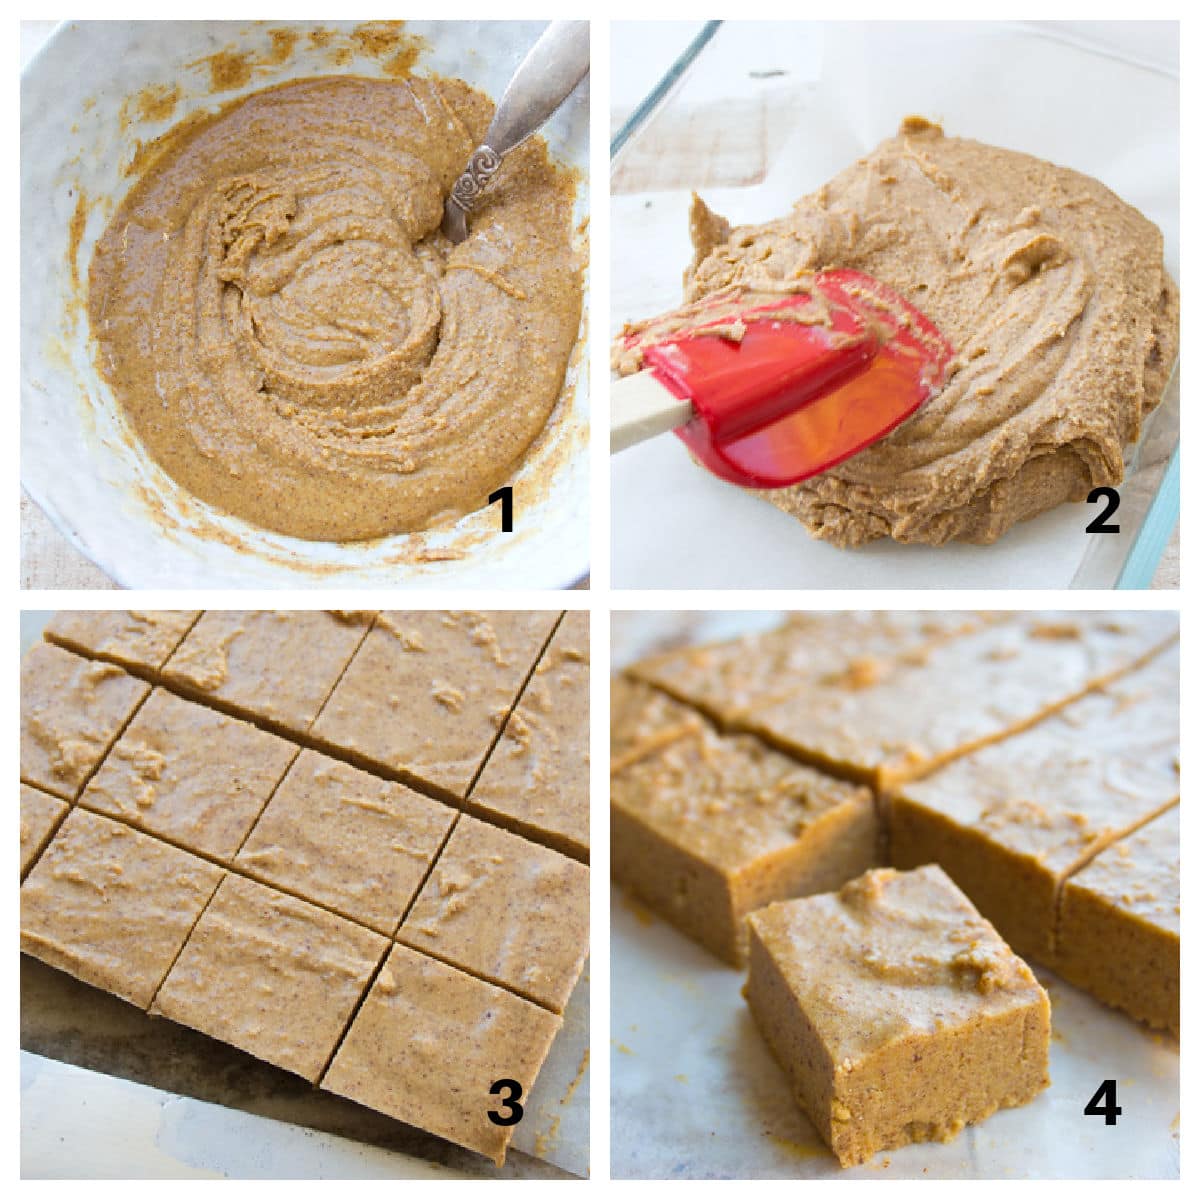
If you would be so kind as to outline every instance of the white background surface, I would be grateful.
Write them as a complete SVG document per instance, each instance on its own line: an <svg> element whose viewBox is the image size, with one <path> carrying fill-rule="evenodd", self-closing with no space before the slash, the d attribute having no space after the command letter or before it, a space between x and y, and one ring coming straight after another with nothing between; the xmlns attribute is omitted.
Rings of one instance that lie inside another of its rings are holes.
<svg viewBox="0 0 1200 1200"><path fill-rule="evenodd" d="M639 190L615 194L612 204L612 333L625 321L674 307L681 301L681 274L692 255L686 227L691 187L697 184L707 203L736 224L771 219L895 131L904 114L920 113L945 122L946 131L1037 155L1098 177L1164 229L1167 267L1178 277L1179 101L1176 28L1161 24L1118 29L1100 24L1049 29L985 23L844 24L731 22L724 25L658 118L674 136L654 143L654 162L637 164L635 141L617 162ZM612 579L615 587L862 588L867 587L1052 588L1069 586L1091 542L1116 561L1104 575L1114 580L1122 558L1114 536L1084 534L1095 508L1069 504L1018 526L993 546L906 547L883 540L850 552L816 541L795 519L695 467L677 440L667 434L612 459ZM613 30L613 111L623 117L645 90L647 76L696 31L617 22ZM1123 538L1136 532L1134 488L1128 481ZM1105 39L1105 50L1083 49L1080 37ZM1133 51L1137 65L1116 57ZM646 190L657 175L661 190Z"/></svg>
<svg viewBox="0 0 1200 1200"><path fill-rule="evenodd" d="M611 1129L613 1178L977 1178L1176 1178L1179 1172L1179 1050L1174 1039L1154 1034L1032 963L1052 1002L1051 1087L1029 1105L1001 1111L948 1144L920 1144L880 1155L864 1166L841 1170L790 1096L786 1078L759 1035L740 992L744 977L613 887L611 910ZM623 666L653 649L666 636L686 632L688 641L708 641L771 625L778 618L766 613L673 614L616 614L611 635L614 667ZM1116 1078L1123 1113L1115 1127L1081 1112L1103 1079Z"/></svg>

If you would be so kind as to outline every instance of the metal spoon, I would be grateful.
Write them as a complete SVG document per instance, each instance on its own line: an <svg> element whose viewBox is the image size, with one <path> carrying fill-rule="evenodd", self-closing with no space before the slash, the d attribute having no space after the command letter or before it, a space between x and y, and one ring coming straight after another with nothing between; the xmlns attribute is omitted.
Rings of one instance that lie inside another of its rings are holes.
<svg viewBox="0 0 1200 1200"><path fill-rule="evenodd" d="M467 236L467 218L500 169L504 157L537 131L555 112L590 70L589 22L585 21L552 21L515 72L498 105L482 144L472 153L465 170L454 185L445 202L442 230L453 243L461 243Z"/></svg>

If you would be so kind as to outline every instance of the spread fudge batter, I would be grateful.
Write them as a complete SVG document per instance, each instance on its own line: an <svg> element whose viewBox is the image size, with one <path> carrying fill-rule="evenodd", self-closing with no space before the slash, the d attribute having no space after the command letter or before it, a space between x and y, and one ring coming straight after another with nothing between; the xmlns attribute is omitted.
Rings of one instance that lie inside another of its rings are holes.
<svg viewBox="0 0 1200 1200"><path fill-rule="evenodd" d="M462 81L434 78L386 81L345 76L298 81L252 94L169 134L99 240L90 268L89 313L100 368L148 452L178 483L208 503L262 527L309 540L351 541L443 525L484 504L489 493L509 479L557 404L581 315L581 264L572 246L573 183L535 138L510 156L473 216L467 241L454 247L439 232L444 198L487 128L494 105Z"/></svg>
<svg viewBox="0 0 1200 1200"><path fill-rule="evenodd" d="M897 133L774 222L734 228L695 199L690 226L696 257L685 279L689 303L731 287L755 304L794 287L809 272L832 268L856 268L893 286L935 322L957 350L945 388L889 436L813 480L760 494L804 523L815 536L847 548L887 536L903 543L992 542L1016 523L1123 478L1123 450L1139 438L1143 419L1160 401L1179 343L1178 290L1163 265L1163 240L1157 227L1094 179L1027 155L944 134L940 127L919 118L908 118ZM617 369L637 370L636 357L617 353Z"/></svg>

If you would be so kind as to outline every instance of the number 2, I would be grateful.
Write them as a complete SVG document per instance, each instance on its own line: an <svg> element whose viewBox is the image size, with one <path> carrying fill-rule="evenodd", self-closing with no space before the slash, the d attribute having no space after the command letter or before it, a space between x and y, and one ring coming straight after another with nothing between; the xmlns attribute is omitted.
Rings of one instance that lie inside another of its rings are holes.
<svg viewBox="0 0 1200 1200"><path fill-rule="evenodd" d="M1116 1125L1118 1116L1124 1111L1117 1104L1116 1083L1115 1079L1106 1079L1102 1083L1083 1110L1085 1115L1094 1116L1103 1116L1107 1126Z"/></svg>
<svg viewBox="0 0 1200 1200"><path fill-rule="evenodd" d="M1120 501L1120 496L1116 489L1108 486L1094 488L1089 494L1086 501L1090 504L1095 504L1105 500L1105 507L1086 527L1086 532L1093 533L1120 533L1120 525L1115 523L1107 523L1109 518L1117 511Z"/></svg>
<svg viewBox="0 0 1200 1200"><path fill-rule="evenodd" d="M505 1091L509 1094L502 1099L502 1111L489 1110L487 1114L490 1121L499 1126L505 1127L514 1125L521 1121L524 1114L523 1106L519 1102L524 1090L518 1081L506 1078L494 1081L489 1090L491 1095L498 1095Z"/></svg>

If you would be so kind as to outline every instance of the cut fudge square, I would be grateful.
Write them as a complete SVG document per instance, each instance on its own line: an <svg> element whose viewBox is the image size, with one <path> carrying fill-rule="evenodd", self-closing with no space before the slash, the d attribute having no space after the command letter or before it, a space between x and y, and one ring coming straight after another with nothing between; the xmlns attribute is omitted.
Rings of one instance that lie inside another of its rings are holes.
<svg viewBox="0 0 1200 1200"><path fill-rule="evenodd" d="M935 641L917 653L880 661L874 674L817 679L780 702L750 711L738 724L785 751L847 778L869 782L882 792L925 775L946 762L1026 728L1061 707L1142 662L1178 638L1178 617L1168 613L1023 613L959 637Z"/></svg>
<svg viewBox="0 0 1200 1200"><path fill-rule="evenodd" d="M888 670L893 659L918 658L929 644L965 635L1008 618L1006 614L949 612L864 612L793 613L777 628L717 643L673 650L642 660L629 668L632 675L699 709L723 727L734 726L752 710L776 704L813 683L853 688L869 686Z"/></svg>
<svg viewBox="0 0 1200 1200"><path fill-rule="evenodd" d="M321 1083L321 1087L490 1157L500 1167L514 1129L491 1122L489 1110L504 1115L510 1089L492 1089L499 1080L515 1080L521 1087L520 1103L527 1106L532 1088L561 1022L559 1017L522 998L398 944L392 950Z"/></svg>
<svg viewBox="0 0 1200 1200"><path fill-rule="evenodd" d="M21 780L67 800L73 800L151 688L114 665L83 658L51 644L39 642L25 655L21 667Z"/></svg>
<svg viewBox="0 0 1200 1200"><path fill-rule="evenodd" d="M104 989L142 1008L146 1008L224 873L219 867L105 817L79 809L71 812L21 887L21 950L90 984Z"/></svg>
<svg viewBox="0 0 1200 1200"><path fill-rule="evenodd" d="M1055 966L1059 973L1106 1003L1122 1009L1143 1022L1180 1035L1180 813L1178 805L1107 849L1065 883L1061 902Z"/></svg>
<svg viewBox="0 0 1200 1200"><path fill-rule="evenodd" d="M610 773L614 773L639 758L678 738L698 731L705 723L695 709L681 703L653 687L627 674L618 674L610 680Z"/></svg>
<svg viewBox="0 0 1200 1200"><path fill-rule="evenodd" d="M564 1010L587 956L589 929L589 868L564 855L463 815L398 933L398 940L496 984L502 985L558 1013Z"/></svg>
<svg viewBox="0 0 1200 1200"><path fill-rule="evenodd" d="M560 614L556 612L426 612L382 612L312 728L313 737L321 744L365 767L416 781L445 798L463 800Z"/></svg>
<svg viewBox="0 0 1200 1200"><path fill-rule="evenodd" d="M904 786L889 803L892 864L904 868L938 861L1019 953L1055 966L1054 926L1059 893L1065 879L1112 842L1174 804L1179 796L1178 647L1172 647L1143 667L1081 699L1037 727L960 759L925 779Z"/></svg>
<svg viewBox="0 0 1200 1200"><path fill-rule="evenodd" d="M937 865L910 872L872 870L834 893L773 904L750 915L750 968L745 994L756 1024L789 1078L796 1100L843 1166L861 1164L879 1152L916 1142L952 1140L966 1124L977 1123L1001 1108L1028 1103L1049 1084L1050 1000L1031 972Z"/></svg>
<svg viewBox="0 0 1200 1200"><path fill-rule="evenodd" d="M22 783L20 801L20 873L22 879L44 848L58 824L70 807L66 802L38 789Z"/></svg>
<svg viewBox="0 0 1200 1200"><path fill-rule="evenodd" d="M468 808L497 823L586 862L589 856L590 834L589 777L589 706L590 664L588 614L573 611L563 617L468 798Z"/></svg>
<svg viewBox="0 0 1200 1200"><path fill-rule="evenodd" d="M363 639L373 618L370 613L284 610L244 611L208 611L203 614L171 657L163 673L164 681L191 697L250 719L260 720L287 731L306 733Z"/></svg>
<svg viewBox="0 0 1200 1200"><path fill-rule="evenodd" d="M88 785L79 802L86 807L115 816L191 850L212 856L229 863L299 749L278 737L228 715L185 700L163 690L155 689Z"/></svg>
<svg viewBox="0 0 1200 1200"><path fill-rule="evenodd" d="M279 886L391 937L446 837L456 814L453 810L398 783L386 781L311 750L303 750L292 765L236 857L236 865L264 882Z"/></svg>
<svg viewBox="0 0 1200 1200"><path fill-rule="evenodd" d="M315 1082L325 1067L388 944L384 938L338 916L243 877L230 875L223 881L160 988L151 1011L233 1045L265 1061Z"/></svg>
<svg viewBox="0 0 1200 1200"><path fill-rule="evenodd" d="M154 678L200 615L199 610L156 610L152 611L110 610L106 611L59 611L47 625L44 634L46 639L82 655L115 663L134 673Z"/></svg>
<svg viewBox="0 0 1200 1200"><path fill-rule="evenodd" d="M794 761L748 736L723 737L706 725L624 766L611 777L611 856L613 876L689 936L735 966L744 961L746 950L745 915L773 900L827 890L861 873L876 861L877 822L870 791L827 776Z"/></svg>

